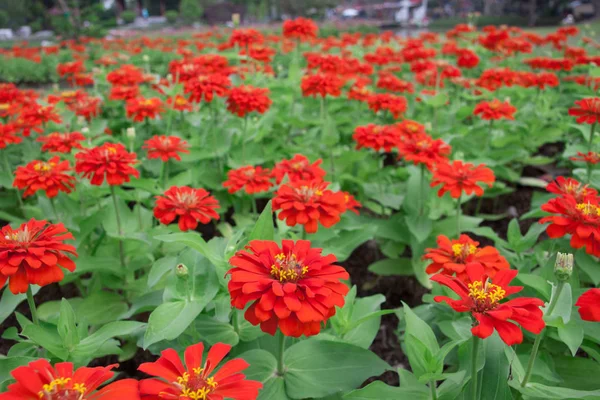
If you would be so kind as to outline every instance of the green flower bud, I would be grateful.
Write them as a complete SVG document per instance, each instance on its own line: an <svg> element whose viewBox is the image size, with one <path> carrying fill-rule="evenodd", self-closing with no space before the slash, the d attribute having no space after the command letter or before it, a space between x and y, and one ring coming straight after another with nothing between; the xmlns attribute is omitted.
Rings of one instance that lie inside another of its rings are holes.
<svg viewBox="0 0 600 400"><path fill-rule="evenodd" d="M187 278L189 274L189 271L186 265L185 265L181 263L175 267L175 272L177 277L182 278Z"/></svg>
<svg viewBox="0 0 600 400"><path fill-rule="evenodd" d="M572 273L574 263L573 254L567 253L560 253L560 251L557 255L554 269L554 273L557 278L561 281L567 281L570 277Z"/></svg>

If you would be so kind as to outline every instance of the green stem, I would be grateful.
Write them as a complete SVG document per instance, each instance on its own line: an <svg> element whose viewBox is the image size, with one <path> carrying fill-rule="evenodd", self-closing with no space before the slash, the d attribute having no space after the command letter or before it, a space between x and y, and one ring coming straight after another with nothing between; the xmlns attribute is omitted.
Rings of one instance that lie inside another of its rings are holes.
<svg viewBox="0 0 600 400"><path fill-rule="evenodd" d="M436 386L436 382L435 379L433 379L430 381L431 399L433 400L437 400Z"/></svg>
<svg viewBox="0 0 600 400"><path fill-rule="evenodd" d="M473 336L472 353L471 373L472 389L472 400L478 400L478 372L477 368L478 366L477 361L479 344L481 340L477 336Z"/></svg>
<svg viewBox="0 0 600 400"><path fill-rule="evenodd" d="M461 227L460 220L462 208L461 210L462 191L458 199L457 200L456 214L457 224L457 237L459 237L461 233Z"/></svg>
<svg viewBox="0 0 600 400"><path fill-rule="evenodd" d="M419 203L419 215L423 215L424 214L425 192L425 165L421 163L420 169L421 167L420 182Z"/></svg>
<svg viewBox="0 0 600 400"><path fill-rule="evenodd" d="M32 318L32 320L35 325L39 325L39 321L37 311L31 287L31 285L29 285L27 291L27 300L30 310Z"/></svg>
<svg viewBox="0 0 600 400"><path fill-rule="evenodd" d="M123 235L120 215L118 207L117 199L114 187L113 185L110 185L110 189L113 200L117 225L118 232L119 236ZM123 241L119 237L119 249L120 263L122 268L126 268L124 250Z"/></svg>
<svg viewBox="0 0 600 400"><path fill-rule="evenodd" d="M546 331L545 328L536 338L532 351L530 355L525 375L521 383L521 387L525 387L529 380L532 374L534 365L536 360L538 351ZM545 318L551 316L555 308L558 303L558 299L563 289L565 282L561 280L558 283L556 291L550 302L549 306L545 314Z"/></svg>
<svg viewBox="0 0 600 400"><path fill-rule="evenodd" d="M242 139L242 164L245 165L246 163L246 140L248 124L248 115L246 114L244 118L243 130Z"/></svg>
<svg viewBox="0 0 600 400"><path fill-rule="evenodd" d="M285 347L286 337L283 333L279 332L279 348L278 361L277 372L279 376L283 376L285 372L284 369L285 368L284 363L284 359Z"/></svg>
<svg viewBox="0 0 600 400"><path fill-rule="evenodd" d="M165 163L164 161L164 167L163 184L164 189L167 190L168 188L169 170L169 163L168 159Z"/></svg>
<svg viewBox="0 0 600 400"><path fill-rule="evenodd" d="M252 209L254 214L257 215L258 215L257 206L256 198L255 197L251 197Z"/></svg>
<svg viewBox="0 0 600 400"><path fill-rule="evenodd" d="M52 209L57 222L61 221L60 220L59 215L57 211L54 198L49 198L51 206Z"/></svg>
<svg viewBox="0 0 600 400"><path fill-rule="evenodd" d="M593 137L594 137L595 123L592 123L590 127L590 133L588 143L588 152L590 152L592 151Z"/></svg>

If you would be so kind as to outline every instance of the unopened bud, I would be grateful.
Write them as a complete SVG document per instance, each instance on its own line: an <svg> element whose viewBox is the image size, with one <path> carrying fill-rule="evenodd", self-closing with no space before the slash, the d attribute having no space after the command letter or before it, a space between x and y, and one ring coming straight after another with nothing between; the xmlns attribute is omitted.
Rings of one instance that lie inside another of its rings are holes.
<svg viewBox="0 0 600 400"><path fill-rule="evenodd" d="M186 265L185 265L181 263L175 267L175 273L177 277L183 278L187 278L188 274L189 276L189 271Z"/></svg>
<svg viewBox="0 0 600 400"><path fill-rule="evenodd" d="M89 128L87 127L83 127L82 129L81 127L81 132L83 135L87 135L89 132Z"/></svg>
<svg viewBox="0 0 600 400"><path fill-rule="evenodd" d="M143 55L143 61L147 63L151 60L150 59L148 55Z"/></svg>
<svg viewBox="0 0 600 400"><path fill-rule="evenodd" d="M574 263L573 254L567 253L562 253L558 252L557 255L554 269L554 273L557 278L561 281L565 281L569 279L572 273Z"/></svg>
<svg viewBox="0 0 600 400"><path fill-rule="evenodd" d="M133 140L135 139L136 135L135 127L130 127L126 129L126 135L128 139Z"/></svg>

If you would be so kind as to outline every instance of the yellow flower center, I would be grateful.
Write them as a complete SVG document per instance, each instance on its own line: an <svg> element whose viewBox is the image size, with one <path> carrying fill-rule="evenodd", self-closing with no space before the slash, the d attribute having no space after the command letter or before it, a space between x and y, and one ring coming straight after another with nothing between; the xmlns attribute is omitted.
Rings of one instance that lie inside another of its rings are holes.
<svg viewBox="0 0 600 400"><path fill-rule="evenodd" d="M452 245L452 250L455 257L462 257L466 258L468 255L472 255L473 254L477 251L477 247L475 245L471 244L463 244L457 243Z"/></svg>
<svg viewBox="0 0 600 400"><path fill-rule="evenodd" d="M187 104L187 100L185 98L181 97L177 97L175 101L176 105L181 106L185 105Z"/></svg>
<svg viewBox="0 0 600 400"><path fill-rule="evenodd" d="M0 103L0 110L8 110L10 106L10 104L6 103Z"/></svg>
<svg viewBox="0 0 600 400"><path fill-rule="evenodd" d="M488 282L483 283L482 281L475 281L475 282L468 284L469 296L475 303L474 307L477 312L482 312L490 310L496 307L499 301L503 299L506 295L506 291L499 286Z"/></svg>
<svg viewBox="0 0 600 400"><path fill-rule="evenodd" d="M176 385L180 387L181 391L180 397L184 397L193 400L207 400L209 395L218 385L218 384L213 377L204 378L202 375L203 368L194 368L192 376L187 372L180 377L177 378ZM161 396L162 392L158 394Z"/></svg>
<svg viewBox="0 0 600 400"><path fill-rule="evenodd" d="M71 388L69 385L71 378L59 377L47 384L44 384L38 395L41 400L83 400L84 395L87 390L86 386L82 383L74 383Z"/></svg>
<svg viewBox="0 0 600 400"><path fill-rule="evenodd" d="M289 282L287 281L295 282L304 277L310 268L307 266L303 266L297 259L296 254L285 255L284 253L280 253L275 256L275 263L271 267L271 276L281 282Z"/></svg>
<svg viewBox="0 0 600 400"><path fill-rule="evenodd" d="M34 170L40 172L47 172L51 170L56 164L52 162L50 163L43 162L39 162L34 165Z"/></svg>
<svg viewBox="0 0 600 400"><path fill-rule="evenodd" d="M66 91L61 93L61 97L66 98L71 98L75 96L76 94L76 92L74 91Z"/></svg>
<svg viewBox="0 0 600 400"><path fill-rule="evenodd" d="M583 215L588 216L600 216L600 209L599 207L588 202L589 203L581 203L577 204L577 208Z"/></svg>

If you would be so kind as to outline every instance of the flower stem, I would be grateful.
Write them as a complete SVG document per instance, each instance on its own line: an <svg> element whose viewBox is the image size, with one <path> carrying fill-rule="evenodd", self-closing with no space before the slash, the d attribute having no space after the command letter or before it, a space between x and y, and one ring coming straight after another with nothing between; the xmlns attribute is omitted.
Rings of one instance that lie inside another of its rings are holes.
<svg viewBox="0 0 600 400"><path fill-rule="evenodd" d="M590 133L588 143L588 152L590 152L592 151L593 137L594 137L595 123L592 123L590 127Z"/></svg>
<svg viewBox="0 0 600 400"><path fill-rule="evenodd" d="M435 379L432 379L429 384L431 392L431 399L433 400L437 400L436 386L436 382Z"/></svg>
<svg viewBox="0 0 600 400"><path fill-rule="evenodd" d="M257 206L257 202L255 197L251 197L252 209L254 214L257 215L258 215Z"/></svg>
<svg viewBox="0 0 600 400"><path fill-rule="evenodd" d="M457 237L460 236L461 232L461 225L460 220L462 208L461 210L462 191L458 199L457 200L456 214L457 224Z"/></svg>
<svg viewBox="0 0 600 400"><path fill-rule="evenodd" d="M284 369L285 368L284 363L284 358L285 348L286 336L281 332L279 332L279 348L278 361L277 372L279 376L283 376L285 372Z"/></svg>
<svg viewBox="0 0 600 400"><path fill-rule="evenodd" d="M110 189L113 200L117 225L118 232L119 236L123 235L120 214L118 209L118 205L115 190L113 185L110 185ZM120 263L122 268L126 268L124 250L123 242L121 238L119 238L119 249Z"/></svg>
<svg viewBox="0 0 600 400"><path fill-rule="evenodd" d="M243 130L242 139L242 162L244 166L246 163L246 141L248 125L248 113L244 118Z"/></svg>
<svg viewBox="0 0 600 400"><path fill-rule="evenodd" d="M31 287L31 285L29 285L27 291L27 300L30 310L32 318L32 320L35 325L39 325L39 321L37 311Z"/></svg>
<svg viewBox="0 0 600 400"><path fill-rule="evenodd" d="M424 213L425 193L425 165L421 164L420 186L419 201L419 215L423 215Z"/></svg>
<svg viewBox="0 0 600 400"><path fill-rule="evenodd" d="M55 217L57 222L61 221L60 220L59 215L57 211L54 198L50 198L50 203Z"/></svg>
<svg viewBox="0 0 600 400"><path fill-rule="evenodd" d="M538 351L545 334L546 330L545 328L536 338L532 351L531 351L525 375L521 383L521 387L525 387L529 380L532 374L534 366ZM545 314L546 318L547 317L551 316L558 302L558 298L559 298L565 283L564 281L558 281L557 288L555 294L552 298L550 302L549 306Z"/></svg>
<svg viewBox="0 0 600 400"><path fill-rule="evenodd" d="M472 351L471 375L472 387L472 400L478 400L478 372L477 367L478 365L477 361L479 344L481 340L477 336L473 336Z"/></svg>

